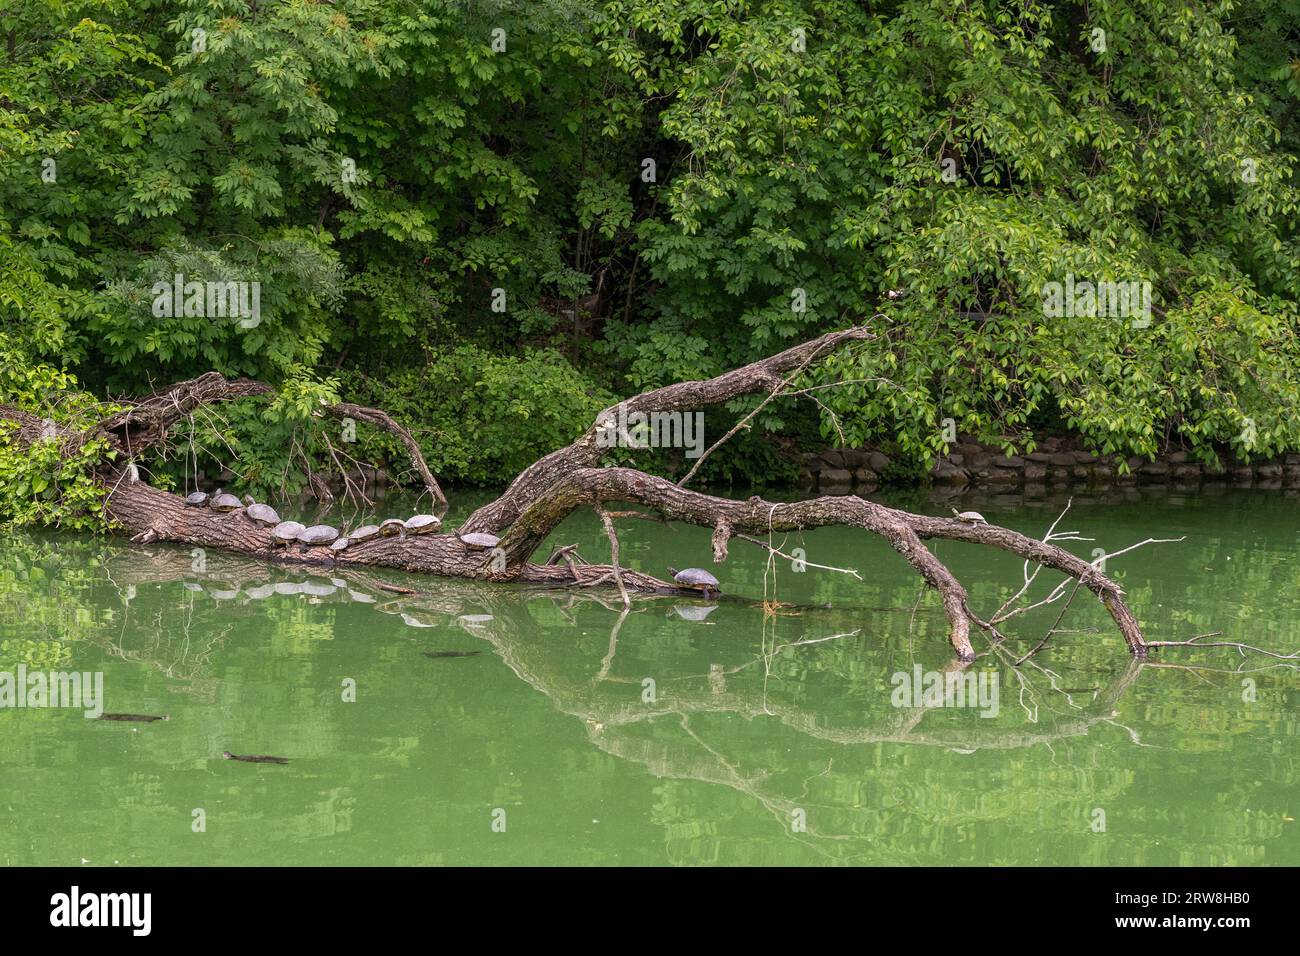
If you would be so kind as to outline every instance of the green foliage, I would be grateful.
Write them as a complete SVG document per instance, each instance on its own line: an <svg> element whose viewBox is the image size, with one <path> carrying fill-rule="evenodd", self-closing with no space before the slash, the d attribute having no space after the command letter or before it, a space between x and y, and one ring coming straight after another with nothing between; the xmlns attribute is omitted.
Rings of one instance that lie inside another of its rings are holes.
<svg viewBox="0 0 1300 956"><path fill-rule="evenodd" d="M0 418L0 524L8 526L46 525L73 528L102 528L105 522L101 512L105 489L93 478L93 468L114 455L106 439L96 438L74 445L51 435L29 443L16 441L17 423ZM32 362L0 332L0 404L9 404L62 428L80 432L115 411L77 389L76 379L65 372Z"/></svg>
<svg viewBox="0 0 1300 956"><path fill-rule="evenodd" d="M237 0L8 0L4 17L14 43L0 58L0 329L31 358L67 368L96 393L127 394L210 369L281 384L330 377L339 396L389 407L420 433L436 470L465 481L504 481L529 450L586 428L597 389L616 394L719 372L830 328L868 319L880 337L836 358L813 382L848 381L819 395L829 412L796 428L790 402L765 408L748 447L709 463L711 477L783 473L769 453L809 436L888 444L918 464L938 450L946 417L964 433L1028 449L1049 425L1079 431L1096 450L1146 454L1175 441L1202 455L1260 456L1300 448L1300 257L1296 160L1300 147L1300 0L1033 2L690 0L537 0L347 0L261 4ZM302 427L257 408L229 412L231 465L258 483L303 478L287 449L293 435L317 464L327 450ZM1152 322L1046 315L1041 290L1069 274L1081 281L1150 282ZM153 287L180 272L187 280L259 282L262 317L252 326L203 315L156 315ZM443 378L459 391L434 397L419 386ZM364 439L366 453L392 449L387 439Z"/></svg>
<svg viewBox="0 0 1300 956"><path fill-rule="evenodd" d="M476 347L464 346L434 357L426 368L400 372L368 384L365 401L382 406L401 421L418 423L412 430L432 471L451 480L478 483L506 483L536 459L576 439L615 398L594 385L554 351L528 350L520 357L497 356ZM370 457L385 452L393 462L405 462L405 453L390 435L369 430L358 433L360 451Z"/></svg>

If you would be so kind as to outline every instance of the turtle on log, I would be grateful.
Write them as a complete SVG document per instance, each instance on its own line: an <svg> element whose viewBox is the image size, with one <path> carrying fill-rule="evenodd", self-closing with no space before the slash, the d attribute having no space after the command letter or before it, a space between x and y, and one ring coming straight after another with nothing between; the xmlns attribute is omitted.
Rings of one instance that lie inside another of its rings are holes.
<svg viewBox="0 0 1300 956"><path fill-rule="evenodd" d="M285 521L276 525L271 532L272 545L280 544L286 547L298 539L298 535L305 531L307 527L296 521Z"/></svg>
<svg viewBox="0 0 1300 956"><path fill-rule="evenodd" d="M721 593L719 583L715 576L707 571L697 568L690 568L679 571L669 566L668 571L674 576L674 580L680 588L700 591L707 597Z"/></svg>
<svg viewBox="0 0 1300 956"><path fill-rule="evenodd" d="M329 545L339 537L339 530L329 525L316 525L305 529L298 534L297 539L302 546L304 552L311 547Z"/></svg>

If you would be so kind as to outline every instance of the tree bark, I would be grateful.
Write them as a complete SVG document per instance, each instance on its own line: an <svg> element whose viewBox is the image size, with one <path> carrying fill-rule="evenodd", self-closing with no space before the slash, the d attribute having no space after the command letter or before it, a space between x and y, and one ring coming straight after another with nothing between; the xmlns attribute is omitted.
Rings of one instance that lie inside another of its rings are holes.
<svg viewBox="0 0 1300 956"><path fill-rule="evenodd" d="M603 450L596 442L597 431L619 408L605 409L577 441L531 464L497 499L473 512L459 532L489 531L502 539L491 551L469 547L457 534L405 535L354 543L338 554L324 547L275 547L268 529L255 524L242 510L224 513L186 505L182 498L140 481L132 465L106 463L99 474L106 488L105 511L112 524L142 542L163 541L238 552L264 559L332 564L341 567L387 567L454 578L585 586L607 585L631 592L678 590L675 584L636 570L580 563L566 550L563 563L533 563L533 554L568 515L581 508L593 507L612 530L615 517L604 506L612 502L637 505L667 521L679 521L712 529L715 562L724 562L732 535L762 535L831 526L855 527L880 536L940 595L949 623L949 640L960 661L974 660L971 627L984 629L996 640L1002 636L971 610L968 591L924 543L939 538L991 546L1074 577L1105 605L1134 657L1145 657L1146 643L1118 585L1090 564L1055 545L998 526L914 514L851 496L818 498L801 502L738 501L690 491L671 481L630 468L599 466ZM864 326L821 337L710 380L672 385L635 396L622 403L630 411L692 411L755 392L785 389L795 373L843 344L872 338ZM96 429L131 459L164 440L170 426L202 404L267 393L269 385L209 373L144 398L106 420ZM387 428L402 439L427 488L441 501L446 501L409 433L382 411L342 403L326 410L336 417L351 417ZM37 441L44 426L34 415L1 405L0 416L18 420L22 440ZM57 434L59 441L82 441L86 435Z"/></svg>

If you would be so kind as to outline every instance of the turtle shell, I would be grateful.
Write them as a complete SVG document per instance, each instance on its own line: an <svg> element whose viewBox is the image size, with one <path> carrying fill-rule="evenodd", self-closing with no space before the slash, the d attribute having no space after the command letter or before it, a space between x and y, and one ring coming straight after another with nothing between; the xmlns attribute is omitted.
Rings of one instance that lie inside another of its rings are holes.
<svg viewBox="0 0 1300 956"><path fill-rule="evenodd" d="M347 537L339 537L329 545L331 551L337 553L342 551L348 547L352 541Z"/></svg>
<svg viewBox="0 0 1300 956"><path fill-rule="evenodd" d="M348 537L351 542L361 542L376 537L380 532L380 528L376 525L366 525L349 533Z"/></svg>
<svg viewBox="0 0 1300 956"><path fill-rule="evenodd" d="M326 525L314 525L298 533L297 540L305 546L314 546L327 545L339 538L339 529Z"/></svg>
<svg viewBox="0 0 1300 956"><path fill-rule="evenodd" d="M496 547L500 542L500 538L492 534L481 532L475 532L459 536L460 540L464 543L474 548L486 549Z"/></svg>
<svg viewBox="0 0 1300 956"><path fill-rule="evenodd" d="M196 507L206 504L210 497L206 492L196 491L186 496L185 500L185 504L189 506Z"/></svg>
<svg viewBox="0 0 1300 956"><path fill-rule="evenodd" d="M697 568L688 568L675 573L674 580L680 585L688 587L715 589L719 588L719 583L715 576L705 570Z"/></svg>
<svg viewBox="0 0 1300 956"><path fill-rule="evenodd" d="M280 524L280 519L277 512L272 508L265 504L255 503L248 506L245 513L252 520L264 526L273 526Z"/></svg>
<svg viewBox="0 0 1300 956"><path fill-rule="evenodd" d="M271 533L273 541L281 542L286 544L293 541L297 540L299 534L306 530L306 527L300 523L295 521L285 521L276 525Z"/></svg>
<svg viewBox="0 0 1300 956"><path fill-rule="evenodd" d="M401 519L392 518L384 521L379 526L378 533L383 536L391 536L403 532L405 528L405 522Z"/></svg>
<svg viewBox="0 0 1300 956"><path fill-rule="evenodd" d="M219 494L212 499L209 503L209 507L220 512L229 512L237 510L243 507L242 503L234 495L226 494Z"/></svg>
<svg viewBox="0 0 1300 956"><path fill-rule="evenodd" d="M433 515L424 514L412 516L403 523L406 531L413 534L428 533L437 530L441 525L441 520Z"/></svg>

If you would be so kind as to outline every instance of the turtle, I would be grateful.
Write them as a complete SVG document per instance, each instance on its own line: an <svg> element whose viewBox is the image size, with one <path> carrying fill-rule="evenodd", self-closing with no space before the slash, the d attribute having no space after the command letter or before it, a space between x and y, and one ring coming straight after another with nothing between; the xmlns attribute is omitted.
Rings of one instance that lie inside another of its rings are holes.
<svg viewBox="0 0 1300 956"><path fill-rule="evenodd" d="M339 537L339 529L326 525L316 525L299 532L297 539L305 552L309 547L329 545Z"/></svg>
<svg viewBox="0 0 1300 956"><path fill-rule="evenodd" d="M404 534L405 528L405 522L401 519L392 518L384 521L379 525L378 533L382 536L386 537L395 535Z"/></svg>
<svg viewBox="0 0 1300 956"><path fill-rule="evenodd" d="M962 522L968 524L987 524L986 520L980 513L973 511L959 512L953 507L952 512L957 519Z"/></svg>
<svg viewBox="0 0 1300 956"><path fill-rule="evenodd" d="M281 522L277 512L268 505L255 502L247 505L245 512L249 518L259 525L269 527L276 526Z"/></svg>
<svg viewBox="0 0 1300 956"><path fill-rule="evenodd" d="M677 585L684 589L702 591L706 597L720 593L719 583L714 575L702 569L696 568L690 568L679 571L669 566L668 571L672 574Z"/></svg>
<svg viewBox="0 0 1300 956"><path fill-rule="evenodd" d="M213 510L224 513L238 510L243 507L239 499L230 494L224 493L222 489L218 489L207 505Z"/></svg>
<svg viewBox="0 0 1300 956"><path fill-rule="evenodd" d="M186 496L184 500L187 506L196 507L200 507L206 504L210 497L207 493L199 491L195 491Z"/></svg>
<svg viewBox="0 0 1300 956"><path fill-rule="evenodd" d="M463 535L457 534L458 539L471 548L477 550L495 548L500 542L500 538L492 534L483 532L475 532Z"/></svg>
<svg viewBox="0 0 1300 956"><path fill-rule="evenodd" d="M365 525L347 534L348 540L352 543L359 543L373 538L380 534L380 527L376 525Z"/></svg>
<svg viewBox="0 0 1300 956"><path fill-rule="evenodd" d="M340 553L350 545L351 541L349 537L339 537L328 546L331 552L336 554Z"/></svg>
<svg viewBox="0 0 1300 956"><path fill-rule="evenodd" d="M297 540L298 535L307 529L304 525L296 521L284 521L276 525L271 532L272 544L281 544L286 546Z"/></svg>
<svg viewBox="0 0 1300 956"><path fill-rule="evenodd" d="M441 519L433 515L425 514L420 514L407 519L404 523L404 531L413 534L422 534L437 531L441 525Z"/></svg>

